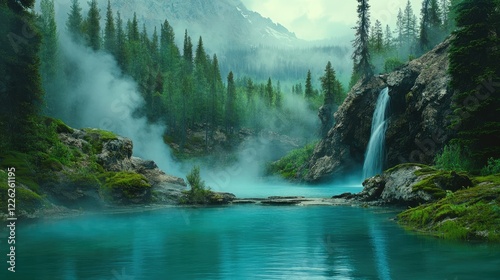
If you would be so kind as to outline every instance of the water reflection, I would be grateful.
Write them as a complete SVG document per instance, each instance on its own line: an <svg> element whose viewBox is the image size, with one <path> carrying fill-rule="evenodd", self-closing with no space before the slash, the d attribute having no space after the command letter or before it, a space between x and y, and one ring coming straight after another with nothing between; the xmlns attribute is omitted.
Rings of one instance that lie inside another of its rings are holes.
<svg viewBox="0 0 500 280"><path fill-rule="evenodd" d="M379 279L386 280L391 280L390 269L389 262L387 254L387 250L386 237L384 233L379 227L378 223L371 219L370 218L369 225L369 231L374 251L375 251L375 257L374 259L376 263Z"/></svg>
<svg viewBox="0 0 500 280"><path fill-rule="evenodd" d="M395 214L376 213L369 209L346 207L284 207L234 206L225 208L198 208L166 209L151 212L101 216L90 216L24 225L20 225L18 232L21 241L18 245L19 268L15 275L4 275L5 271L0 271L0 279L232 279L438 279L497 279L500 265L500 247L493 245L477 245L445 242L431 238L424 238L406 233L387 218Z"/></svg>

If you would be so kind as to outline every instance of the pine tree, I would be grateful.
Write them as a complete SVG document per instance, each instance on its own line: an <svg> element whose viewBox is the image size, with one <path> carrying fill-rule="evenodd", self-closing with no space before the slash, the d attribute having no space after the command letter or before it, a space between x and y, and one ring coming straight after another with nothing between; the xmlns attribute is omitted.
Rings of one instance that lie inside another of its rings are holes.
<svg viewBox="0 0 500 280"><path fill-rule="evenodd" d="M101 40L100 31L101 33L100 24L100 17L98 5L96 0L92 0L89 4L90 7L88 13L85 26L86 26L86 36L88 45L94 50L99 50L101 46Z"/></svg>
<svg viewBox="0 0 500 280"><path fill-rule="evenodd" d="M308 71L305 84L305 98L310 100L311 99L314 97L314 90L312 84L312 79L311 72L309 69Z"/></svg>
<svg viewBox="0 0 500 280"><path fill-rule="evenodd" d="M40 57L41 63L40 72L42 79L42 83L46 96L46 104L47 112L51 115L55 115L57 96L58 91L55 88L55 82L57 79L57 73L59 68L58 49L58 40L57 27L55 17L54 0L42 0L40 4L41 9L41 13L38 19L38 24L42 37L42 44L40 50Z"/></svg>
<svg viewBox="0 0 500 280"><path fill-rule="evenodd" d="M212 67L210 85L210 91L211 99L210 97L211 109L210 114L211 118L210 121L212 129L211 133L212 133L211 137L213 140L213 135L215 131L219 124L222 117L222 112L223 108L221 92L223 85L217 55L214 54L212 61Z"/></svg>
<svg viewBox="0 0 500 280"><path fill-rule="evenodd" d="M324 75L320 78L322 89L322 91L324 95L324 105L327 105L332 106L334 103L336 93L337 95L336 88L336 79L335 72L330 61L329 60L326 66Z"/></svg>
<svg viewBox="0 0 500 280"><path fill-rule="evenodd" d="M114 19L113 16L112 8L111 7L110 0L108 0L108 4L107 9L105 26L104 41L104 49L111 53L116 53L116 45L117 37Z"/></svg>
<svg viewBox="0 0 500 280"><path fill-rule="evenodd" d="M283 100L281 99L283 98L281 90L281 84L278 80L275 92L275 104L274 104L277 109L282 109L282 105Z"/></svg>
<svg viewBox="0 0 500 280"><path fill-rule="evenodd" d="M66 25L68 30L74 41L78 41L82 39L83 37L83 22L82 9L79 5L79 1L77 0L72 0L72 3L70 8L70 12L68 15L68 19Z"/></svg>
<svg viewBox="0 0 500 280"><path fill-rule="evenodd" d="M379 53L383 51L384 43L384 39L382 25L380 21L376 19L374 27L374 32L372 36L373 36L374 40L374 45L373 45L375 52Z"/></svg>
<svg viewBox="0 0 500 280"><path fill-rule="evenodd" d="M132 42L136 42L140 41L140 36L138 24L137 16L135 12L134 13L133 20L127 24L128 34L128 40Z"/></svg>
<svg viewBox="0 0 500 280"><path fill-rule="evenodd" d="M189 37L186 29L184 39L183 56L185 63L185 64L187 67L188 72L190 72L192 71L193 63L193 47L190 36Z"/></svg>
<svg viewBox="0 0 500 280"><path fill-rule="evenodd" d="M175 43L175 35L173 29L167 20L165 20L161 27L160 38L160 60L161 66L163 71L173 71L177 66L178 62L180 58L180 53L178 48Z"/></svg>
<svg viewBox="0 0 500 280"><path fill-rule="evenodd" d="M157 63L159 63L159 38L156 26L155 26L150 44L150 48L151 56L153 57L153 61L154 61Z"/></svg>
<svg viewBox="0 0 500 280"><path fill-rule="evenodd" d="M412 47L416 38L417 38L416 33L417 35L417 21L410 1L408 0L403 15L402 25L403 29L403 35L404 41L407 47Z"/></svg>
<svg viewBox="0 0 500 280"><path fill-rule="evenodd" d="M419 46L422 53L428 50L441 41L443 36L439 33L442 33L441 14L440 8L438 5L437 0L424 0L422 4L421 16L421 20L419 42Z"/></svg>
<svg viewBox="0 0 500 280"><path fill-rule="evenodd" d="M265 90L265 103L269 108L272 107L274 99L274 96L272 82L271 78L269 76Z"/></svg>
<svg viewBox="0 0 500 280"><path fill-rule="evenodd" d="M391 29L389 25L386 25L386 29L384 43L384 48L389 51L392 49L393 45L393 40L392 33Z"/></svg>
<svg viewBox="0 0 500 280"><path fill-rule="evenodd" d="M463 0L457 7L457 29L453 38L449 54L450 65L449 70L452 78L451 85L459 93L455 95L454 104L454 127L458 129L458 136L456 140L466 151L479 168L484 164L489 157L500 158L500 123L498 117L498 108L500 108L500 94L498 94L498 78L500 74L500 51L498 47L500 43L499 37L500 27L499 21L500 15L500 3L495 0Z"/></svg>
<svg viewBox="0 0 500 280"><path fill-rule="evenodd" d="M114 52L115 57L118 63L122 70L124 70L127 68L128 62L125 44L126 44L126 40L125 33L123 29L123 21L122 21L120 13L118 11L116 19L116 48Z"/></svg>
<svg viewBox="0 0 500 280"><path fill-rule="evenodd" d="M373 68L370 63L369 40L369 32L370 28L369 11L370 5L368 4L368 0L358 0L358 6L357 10L358 14L358 20L356 30L356 37L353 42L354 52L352 56L355 63L354 68L356 73L360 75L362 79L370 78L373 74Z"/></svg>
<svg viewBox="0 0 500 280"><path fill-rule="evenodd" d="M400 48L403 46L404 42L404 28L403 13L401 9L399 9L397 17L396 29L395 33L396 32L397 37L396 39L398 47Z"/></svg>
<svg viewBox="0 0 500 280"><path fill-rule="evenodd" d="M226 109L226 113L225 122L226 130L229 134L233 134L239 121L236 105L236 89L233 72L232 71L228 74L227 81L227 86Z"/></svg>

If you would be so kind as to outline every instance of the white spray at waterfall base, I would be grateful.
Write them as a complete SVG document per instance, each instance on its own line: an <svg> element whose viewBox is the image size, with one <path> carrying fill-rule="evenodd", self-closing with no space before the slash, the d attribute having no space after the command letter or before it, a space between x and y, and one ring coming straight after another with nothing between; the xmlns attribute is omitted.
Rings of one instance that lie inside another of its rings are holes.
<svg viewBox="0 0 500 280"><path fill-rule="evenodd" d="M371 135L365 157L363 168L363 179L371 177L382 172L383 170L385 159L385 135L387 127L387 108L390 102L389 89L386 87L380 92L373 117L371 131Z"/></svg>

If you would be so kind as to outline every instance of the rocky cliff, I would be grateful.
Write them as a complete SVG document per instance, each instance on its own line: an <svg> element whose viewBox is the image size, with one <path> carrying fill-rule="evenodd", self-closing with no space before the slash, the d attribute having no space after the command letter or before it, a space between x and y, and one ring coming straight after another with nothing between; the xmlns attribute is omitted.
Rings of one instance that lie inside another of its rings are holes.
<svg viewBox="0 0 500 280"><path fill-rule="evenodd" d="M78 205L82 207L89 205L97 206L119 204L166 203L177 203L178 198L182 196L182 190L186 190L186 184L183 179L167 175L151 160L146 160L132 156L133 152L133 142L129 139L115 135L110 132L94 129L73 129L59 133L58 138L69 151L79 156L74 157L72 163L52 170L52 179L41 184L42 189L47 193L54 202L67 206L73 206Z"/></svg>
<svg viewBox="0 0 500 280"><path fill-rule="evenodd" d="M363 84L359 83L350 91L345 101L334 115L335 123L326 136L317 146L306 168L307 172L304 179L309 182L318 182L341 177L361 169L370 135L372 117L378 95L383 88L389 87L389 95L391 96L388 128L386 135L386 145L387 153L385 165L388 168L404 162L432 163L435 155L444 145L454 132L448 128L449 122L447 118L451 111L450 106L453 93L448 87L449 77L447 73L449 39L425 55L408 63L395 72L375 77ZM320 119L327 119L321 115Z"/></svg>

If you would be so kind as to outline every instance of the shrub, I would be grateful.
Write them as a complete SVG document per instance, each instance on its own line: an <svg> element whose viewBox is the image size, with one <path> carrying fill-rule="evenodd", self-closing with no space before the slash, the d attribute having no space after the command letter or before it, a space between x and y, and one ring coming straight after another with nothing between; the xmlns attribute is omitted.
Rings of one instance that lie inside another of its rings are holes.
<svg viewBox="0 0 500 280"><path fill-rule="evenodd" d="M465 154L459 144L451 144L445 146L442 153L436 156L434 160L436 167L440 169L454 171L472 171L472 164L468 157Z"/></svg>
<svg viewBox="0 0 500 280"><path fill-rule="evenodd" d="M393 58L395 57L386 59L385 63L384 64L384 70L386 73L394 71L398 69L405 64L403 62L397 58Z"/></svg>
<svg viewBox="0 0 500 280"><path fill-rule="evenodd" d="M500 173L500 159L489 158L488 161L487 165L482 168L481 171L481 175L485 176L490 175L496 174Z"/></svg>
<svg viewBox="0 0 500 280"><path fill-rule="evenodd" d="M181 200L181 203L186 204L209 204L211 201L214 194L210 189L205 186L205 182L201 179L199 166L195 166L186 177L189 185L191 189L184 192L184 196Z"/></svg>

